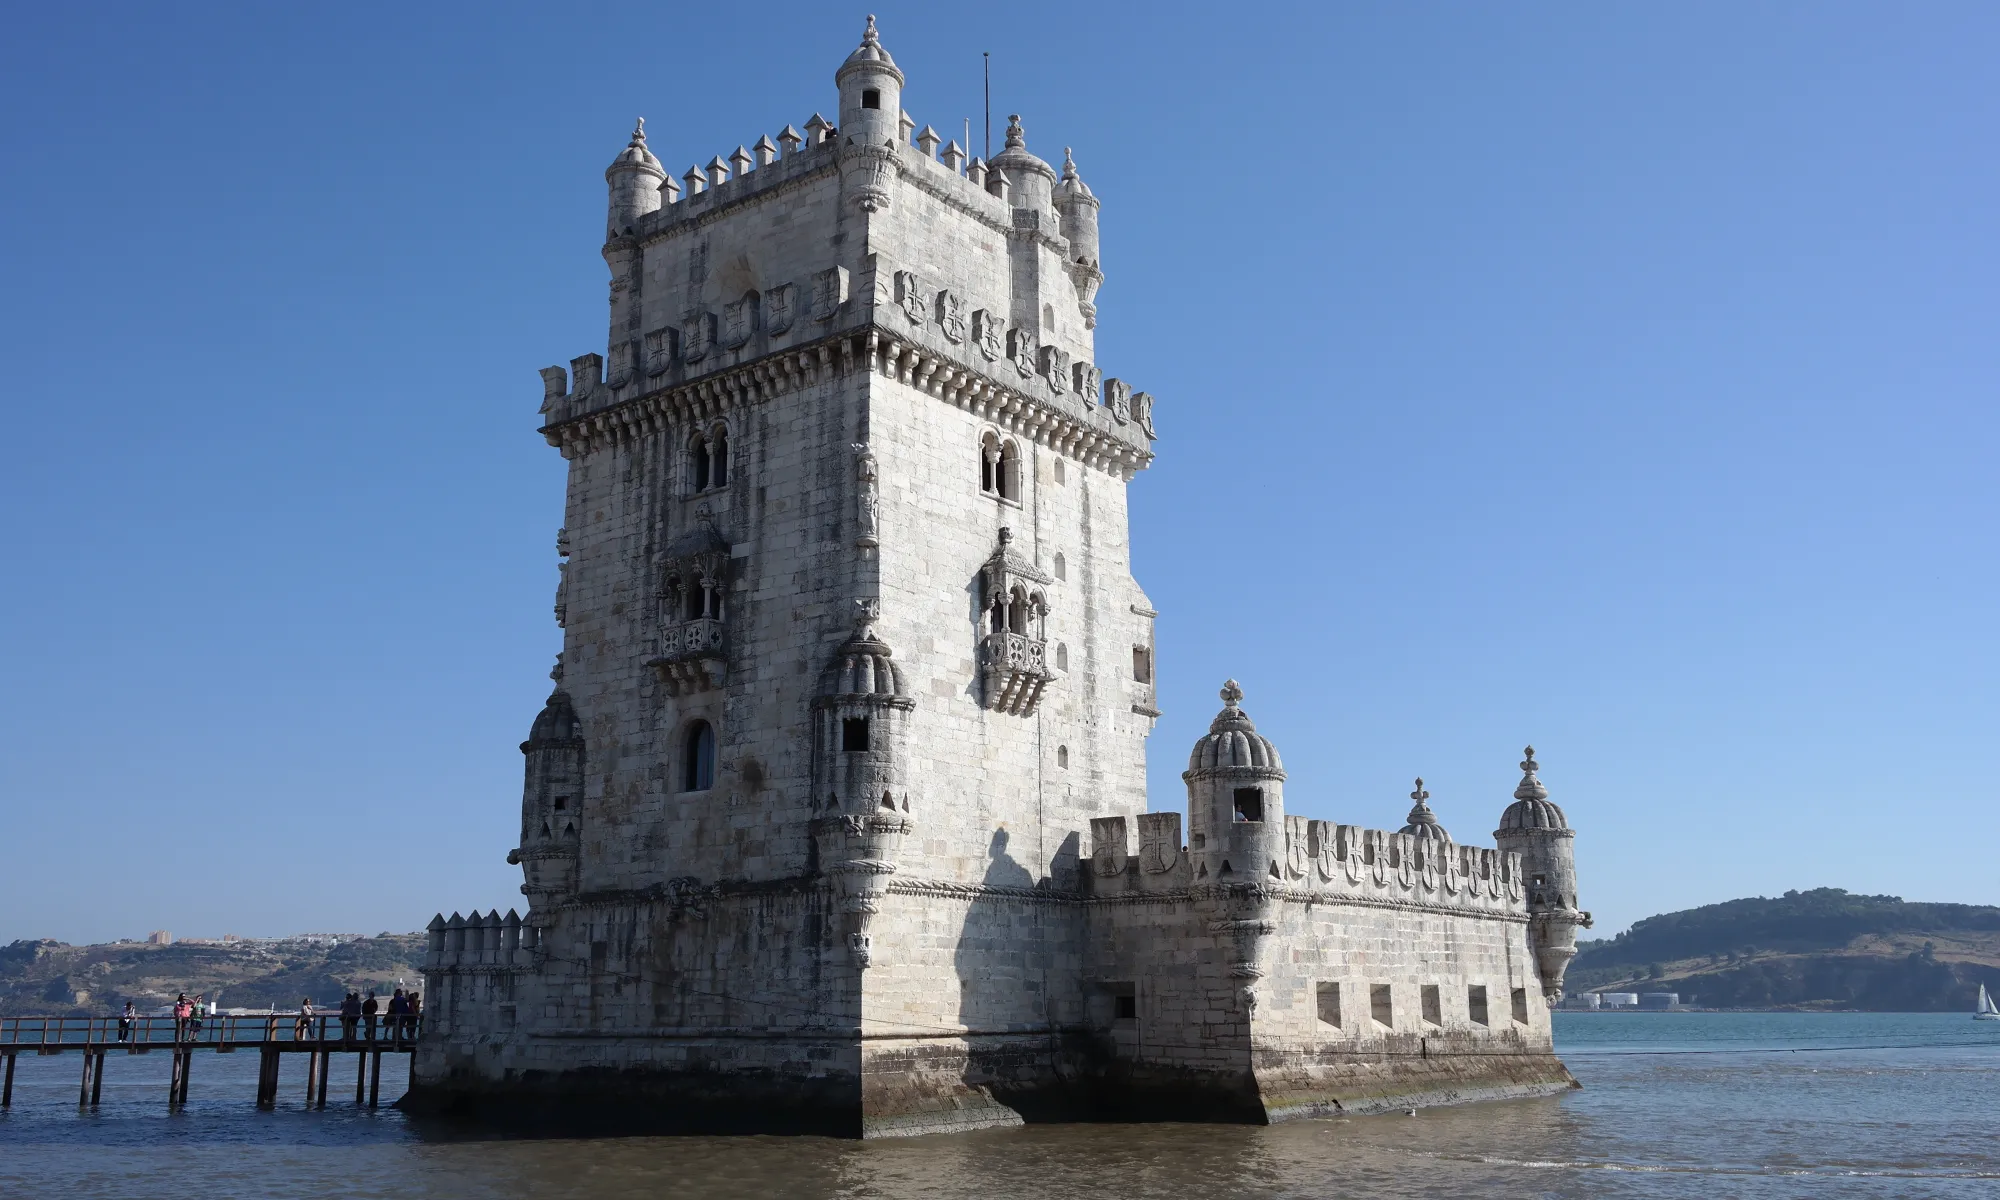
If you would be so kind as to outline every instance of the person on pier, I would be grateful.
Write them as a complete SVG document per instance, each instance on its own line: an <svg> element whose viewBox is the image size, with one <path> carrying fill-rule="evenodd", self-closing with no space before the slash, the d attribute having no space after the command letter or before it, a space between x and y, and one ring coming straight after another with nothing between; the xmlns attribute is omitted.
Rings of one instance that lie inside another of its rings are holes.
<svg viewBox="0 0 2000 1200"><path fill-rule="evenodd" d="M313 1003L309 997L301 1000L299 1013L295 1023L294 1040L299 1041L307 1040L312 1036L315 1013Z"/></svg>
<svg viewBox="0 0 2000 1200"><path fill-rule="evenodd" d="M358 992L350 990L344 996L340 1006L340 1020L342 1031L342 1040L350 1042L355 1040L361 1009L361 1002Z"/></svg>
<svg viewBox="0 0 2000 1200"><path fill-rule="evenodd" d="M127 1000L118 1019L118 1029L117 1040L122 1043L130 1040L134 1023L138 1015L133 1001Z"/></svg>
<svg viewBox="0 0 2000 1200"><path fill-rule="evenodd" d="M398 986L388 1002L387 1011L386 1032L393 1041L400 1045L404 1035L404 1023L410 1011L408 997L404 989Z"/></svg>
<svg viewBox="0 0 2000 1200"><path fill-rule="evenodd" d="M176 1042L187 1040L192 1010L192 1006L186 994L183 992L178 994L172 1009Z"/></svg>
<svg viewBox="0 0 2000 1200"><path fill-rule="evenodd" d="M375 989L369 989L366 998L360 1006L365 1025L365 1037L372 1042L376 1037L378 1017L381 1007Z"/></svg>

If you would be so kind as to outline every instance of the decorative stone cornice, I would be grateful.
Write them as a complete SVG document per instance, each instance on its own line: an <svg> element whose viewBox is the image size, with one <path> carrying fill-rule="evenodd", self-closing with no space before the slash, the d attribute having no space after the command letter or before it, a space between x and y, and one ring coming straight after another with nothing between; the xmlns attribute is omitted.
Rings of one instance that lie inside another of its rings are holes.
<svg viewBox="0 0 2000 1200"><path fill-rule="evenodd" d="M1150 464L1154 454L1057 407L1052 401L1005 386L972 366L903 340L878 327L868 326L713 372L697 380L671 385L553 422L540 429L546 440L567 458L633 442L687 423L710 419L828 381L864 362L871 370L925 392L1055 452L1127 481Z"/></svg>

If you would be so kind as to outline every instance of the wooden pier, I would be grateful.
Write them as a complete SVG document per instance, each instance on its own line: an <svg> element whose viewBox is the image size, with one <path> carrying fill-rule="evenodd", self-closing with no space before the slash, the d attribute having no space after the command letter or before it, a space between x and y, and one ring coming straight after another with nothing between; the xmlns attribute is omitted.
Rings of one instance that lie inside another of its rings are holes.
<svg viewBox="0 0 2000 1200"><path fill-rule="evenodd" d="M378 1105L383 1055L409 1055L412 1061L421 1018L380 1016L344 1022L337 1014L302 1018L293 1014L204 1017L199 1023L168 1018L0 1017L0 1108L11 1107L17 1057L24 1052L42 1056L77 1053L82 1057L79 1108L92 1108L99 1104L107 1055L158 1052L172 1054L168 1101L171 1108L186 1104L192 1066L197 1052L229 1053L254 1049L261 1057L256 1104L266 1108L276 1105L282 1055L308 1054L306 1096L308 1108L325 1108L337 1053L355 1055L355 1102L372 1107Z"/></svg>

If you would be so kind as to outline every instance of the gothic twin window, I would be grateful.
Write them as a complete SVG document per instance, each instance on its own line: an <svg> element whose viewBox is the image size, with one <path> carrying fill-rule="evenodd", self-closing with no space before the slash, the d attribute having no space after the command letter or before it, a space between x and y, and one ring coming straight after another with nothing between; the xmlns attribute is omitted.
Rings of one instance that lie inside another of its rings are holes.
<svg viewBox="0 0 2000 1200"><path fill-rule="evenodd" d="M1002 438L990 429L983 436L981 442L980 485L982 493L1003 500L1019 503L1022 499L1020 453L1018 445L1012 438Z"/></svg>
<svg viewBox="0 0 2000 1200"><path fill-rule="evenodd" d="M699 493L723 488L727 485L729 472L729 440L726 426L718 424L712 428L699 433L690 441L688 450L692 491Z"/></svg>
<svg viewBox="0 0 2000 1200"><path fill-rule="evenodd" d="M714 786L716 761L716 741L712 726L707 721L697 720L690 725L684 737L683 772L683 791L691 792L708 790Z"/></svg>
<svg viewBox="0 0 2000 1200"><path fill-rule="evenodd" d="M669 577L666 584L666 599L664 607L670 622L678 620L722 619L724 593L720 582L704 574L684 581L680 576Z"/></svg>
<svg viewBox="0 0 2000 1200"><path fill-rule="evenodd" d="M1017 585L1009 592L992 597L987 606L985 617L985 634L1010 633L1030 636L1039 642L1044 636L1043 626L1047 611L1046 597L1039 591L1030 592L1026 587Z"/></svg>

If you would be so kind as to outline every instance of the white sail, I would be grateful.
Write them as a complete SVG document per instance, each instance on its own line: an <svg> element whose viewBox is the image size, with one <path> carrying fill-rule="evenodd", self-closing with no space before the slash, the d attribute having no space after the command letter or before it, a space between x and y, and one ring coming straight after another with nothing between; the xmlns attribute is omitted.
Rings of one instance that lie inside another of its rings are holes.
<svg viewBox="0 0 2000 1200"><path fill-rule="evenodd" d="M1980 987L1977 1005L1975 1012L1975 1019L1989 1019L2000 1020L2000 1009L1996 1009L1993 999L1983 983Z"/></svg>

